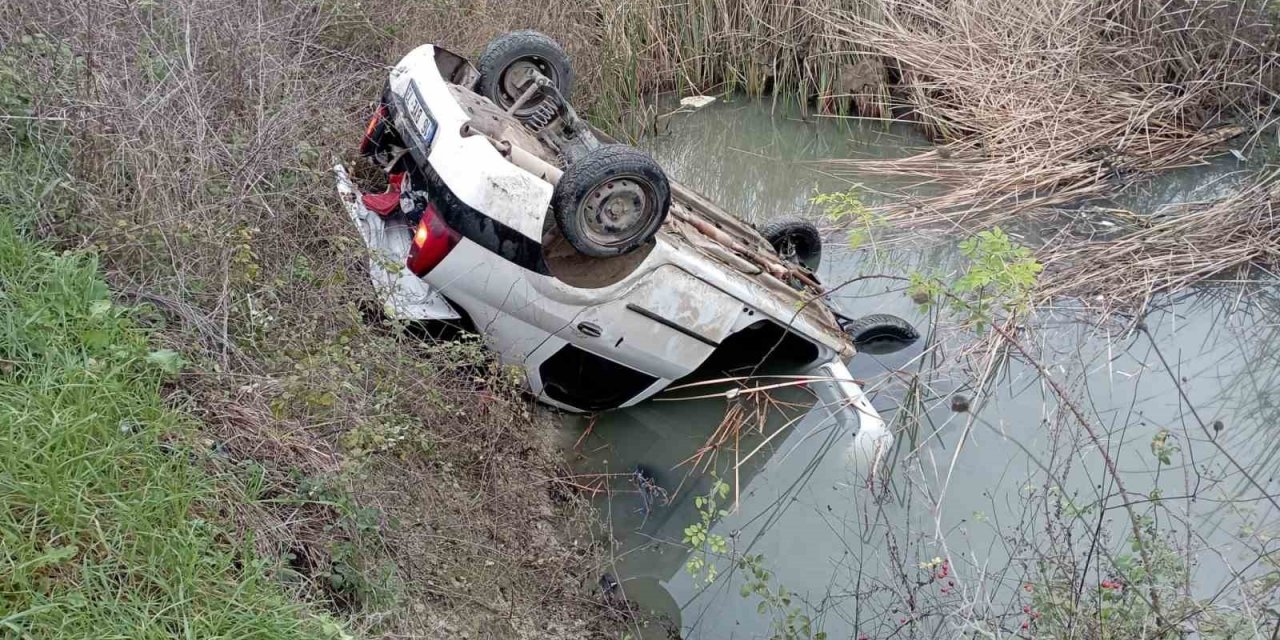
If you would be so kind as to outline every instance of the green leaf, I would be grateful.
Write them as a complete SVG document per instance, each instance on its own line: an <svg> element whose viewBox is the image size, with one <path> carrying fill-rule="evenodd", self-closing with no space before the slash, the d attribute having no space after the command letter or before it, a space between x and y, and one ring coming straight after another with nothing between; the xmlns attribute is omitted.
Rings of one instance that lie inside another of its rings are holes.
<svg viewBox="0 0 1280 640"><path fill-rule="evenodd" d="M109 299L99 299L90 303L90 313L91 317L97 318L107 314L111 310L112 305Z"/></svg>
<svg viewBox="0 0 1280 640"><path fill-rule="evenodd" d="M169 349L163 349L150 352L146 358L147 362L158 367L167 374L177 374L185 367L187 363L180 353Z"/></svg>

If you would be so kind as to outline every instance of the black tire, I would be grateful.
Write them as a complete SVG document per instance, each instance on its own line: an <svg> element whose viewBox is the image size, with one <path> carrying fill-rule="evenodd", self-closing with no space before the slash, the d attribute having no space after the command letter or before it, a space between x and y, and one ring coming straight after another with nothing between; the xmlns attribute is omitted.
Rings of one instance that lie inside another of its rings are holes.
<svg viewBox="0 0 1280 640"><path fill-rule="evenodd" d="M816 226L809 222L796 217L782 217L768 222L760 229L760 233L783 259L803 266L812 272L816 272L821 262L822 252L822 242L820 234Z"/></svg>
<svg viewBox="0 0 1280 640"><path fill-rule="evenodd" d="M652 158L640 150L624 145L604 145L588 152L568 167L555 188L552 200L553 215L565 239L581 254L596 257L612 257L632 252L651 240L665 221L671 202L670 186L664 172Z"/></svg>
<svg viewBox="0 0 1280 640"><path fill-rule="evenodd" d="M851 321L842 327L856 346L863 347L874 344L878 347L888 347L875 349L875 353L888 353L909 345L918 340L920 336L917 330L906 320L890 314L873 314Z"/></svg>
<svg viewBox="0 0 1280 640"><path fill-rule="evenodd" d="M526 30L507 33L496 37L488 43L478 60L477 66L480 76L478 87L479 93L504 110L510 107L520 96L519 82L507 80L507 73L520 65L531 64L543 75L549 78L565 101L569 100L573 85L573 72L568 55L556 41L537 31ZM514 114L519 118L533 114L549 96L535 96Z"/></svg>

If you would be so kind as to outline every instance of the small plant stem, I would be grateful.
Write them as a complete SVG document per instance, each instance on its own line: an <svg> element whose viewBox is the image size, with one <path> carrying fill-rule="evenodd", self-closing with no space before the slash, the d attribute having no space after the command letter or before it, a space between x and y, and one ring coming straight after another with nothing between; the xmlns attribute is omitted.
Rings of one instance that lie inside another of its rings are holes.
<svg viewBox="0 0 1280 640"><path fill-rule="evenodd" d="M1041 377L1085 431L1097 449L1117 488L1130 522L1131 530L1141 558L1146 568L1145 572L1148 585L1149 601L1160 629L1166 627L1154 579L1154 567L1145 541L1142 536L1138 518L1116 464L1090 422L1049 372L1005 327L993 322L990 326L1021 354L1037 371Z"/></svg>

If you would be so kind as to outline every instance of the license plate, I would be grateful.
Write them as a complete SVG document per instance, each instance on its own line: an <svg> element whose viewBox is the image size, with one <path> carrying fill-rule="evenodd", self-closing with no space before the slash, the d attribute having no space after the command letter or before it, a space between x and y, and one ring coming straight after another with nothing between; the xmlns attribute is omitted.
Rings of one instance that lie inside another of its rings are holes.
<svg viewBox="0 0 1280 640"><path fill-rule="evenodd" d="M419 138L423 144L423 148L429 151L438 126L427 109L416 84L411 82L404 96L405 115L410 124L414 127Z"/></svg>

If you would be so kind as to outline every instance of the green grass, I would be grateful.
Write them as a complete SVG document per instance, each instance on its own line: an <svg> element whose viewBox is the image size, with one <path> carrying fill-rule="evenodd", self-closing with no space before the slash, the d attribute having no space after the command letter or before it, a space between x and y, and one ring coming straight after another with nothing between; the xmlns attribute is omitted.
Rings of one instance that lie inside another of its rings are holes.
<svg viewBox="0 0 1280 640"><path fill-rule="evenodd" d="M62 149L38 143L35 136L0 127L0 156L9 160L0 171L0 638L329 638L344 634L336 623L286 595L265 561L254 556L249 541L235 539L217 520L245 497L222 482L189 444L195 421L165 405L163 386L183 364L177 353L155 349L135 310L113 302L92 254L57 252L35 240L27 227L34 204L54 201L43 186L60 180Z"/></svg>

